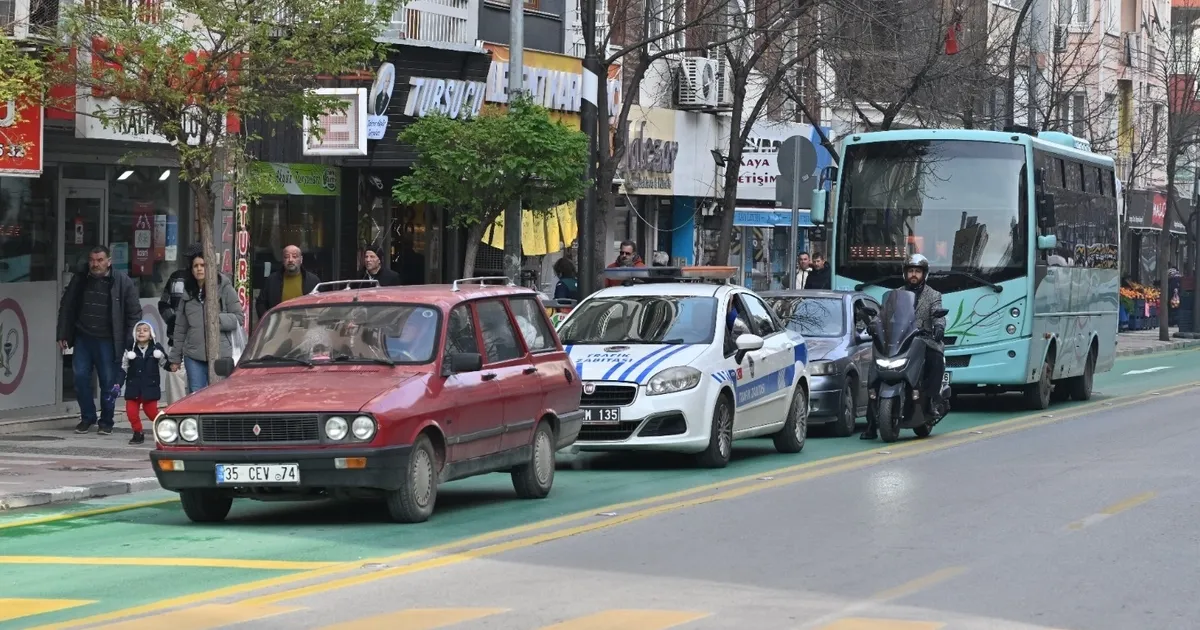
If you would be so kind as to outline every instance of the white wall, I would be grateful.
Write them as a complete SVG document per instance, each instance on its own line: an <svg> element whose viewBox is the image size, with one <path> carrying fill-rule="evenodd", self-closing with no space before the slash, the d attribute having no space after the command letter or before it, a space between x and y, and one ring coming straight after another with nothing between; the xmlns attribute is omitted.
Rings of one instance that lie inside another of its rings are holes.
<svg viewBox="0 0 1200 630"><path fill-rule="evenodd" d="M0 411L52 405L56 402L57 372L59 368L55 326L58 301L58 282L36 282L0 283L0 364Z"/></svg>

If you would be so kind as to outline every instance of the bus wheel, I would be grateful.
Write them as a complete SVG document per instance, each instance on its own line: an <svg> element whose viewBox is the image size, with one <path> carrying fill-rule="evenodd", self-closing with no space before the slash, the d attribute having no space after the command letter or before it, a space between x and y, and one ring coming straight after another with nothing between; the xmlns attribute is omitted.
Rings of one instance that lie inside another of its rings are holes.
<svg viewBox="0 0 1200 630"><path fill-rule="evenodd" d="M1054 366L1054 357L1049 352L1045 359L1039 380L1035 383L1027 384L1024 390L1024 396L1026 404L1031 410L1043 410L1049 407L1054 386L1052 379Z"/></svg>
<svg viewBox="0 0 1200 630"><path fill-rule="evenodd" d="M1085 365L1085 369L1082 375L1067 380L1066 388L1072 398L1078 401L1086 401L1090 399L1092 394L1095 366L1097 362L1097 350L1095 346L1091 347Z"/></svg>

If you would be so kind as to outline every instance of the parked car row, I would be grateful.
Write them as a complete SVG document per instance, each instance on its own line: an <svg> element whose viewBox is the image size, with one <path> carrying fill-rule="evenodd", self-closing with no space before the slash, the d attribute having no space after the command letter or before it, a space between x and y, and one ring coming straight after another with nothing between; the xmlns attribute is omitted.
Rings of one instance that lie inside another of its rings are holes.
<svg viewBox="0 0 1200 630"><path fill-rule="evenodd" d="M179 492L186 515L195 522L222 521L236 498L287 500L330 498L383 499L393 520L418 523L431 517L441 484L484 473L508 472L520 498L546 498L555 480L555 452L568 447L589 451L658 450L692 454L703 467L727 466L735 440L769 435L780 453L798 453L804 448L810 415L832 424L837 435L849 435L865 398L863 373L871 352L858 333L858 321L880 307L863 293L797 292L761 295L728 282L734 268L674 268L675 274L632 268L609 271L624 285L601 290L572 307L546 304L535 291L510 285L504 278L473 278L442 285L379 288L357 280L321 283L312 294L282 304L265 315L238 361L218 360L218 373L228 377L171 405L155 420L156 449L149 455L161 486ZM556 332L549 313L567 311Z"/></svg>

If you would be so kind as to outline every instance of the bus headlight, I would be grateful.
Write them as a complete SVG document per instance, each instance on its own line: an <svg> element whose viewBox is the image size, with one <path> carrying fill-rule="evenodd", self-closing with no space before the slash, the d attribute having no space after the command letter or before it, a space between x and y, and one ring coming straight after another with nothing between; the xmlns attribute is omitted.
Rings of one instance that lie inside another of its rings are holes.
<svg viewBox="0 0 1200 630"><path fill-rule="evenodd" d="M1016 333L1017 329L1015 325L1011 324L1009 324L1006 328L1006 332L1011 335Z"/></svg>
<svg viewBox="0 0 1200 630"><path fill-rule="evenodd" d="M694 368L685 366L664 369L649 380L647 385L648 395L657 395L678 392L694 388L699 384L701 377L701 372Z"/></svg>

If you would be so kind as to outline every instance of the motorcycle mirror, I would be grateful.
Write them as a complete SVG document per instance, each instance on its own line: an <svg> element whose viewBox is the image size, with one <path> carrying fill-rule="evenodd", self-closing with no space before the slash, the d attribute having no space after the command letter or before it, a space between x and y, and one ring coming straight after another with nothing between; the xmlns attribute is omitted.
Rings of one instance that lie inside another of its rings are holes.
<svg viewBox="0 0 1200 630"><path fill-rule="evenodd" d="M933 311L933 317L938 318L947 316L950 310L944 309L937 309Z"/></svg>

